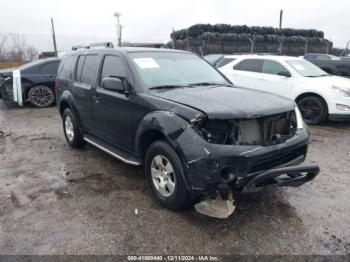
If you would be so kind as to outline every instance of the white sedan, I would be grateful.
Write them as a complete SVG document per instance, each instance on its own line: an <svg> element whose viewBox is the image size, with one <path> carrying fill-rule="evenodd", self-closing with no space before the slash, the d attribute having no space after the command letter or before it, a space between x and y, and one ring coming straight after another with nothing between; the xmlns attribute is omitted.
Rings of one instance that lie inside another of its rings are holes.
<svg viewBox="0 0 350 262"><path fill-rule="evenodd" d="M318 124L327 119L334 120L350 120L350 80L345 78L330 75L313 64L301 58L282 56L244 55L225 56L225 58L233 60L218 69L236 85L253 89L266 91L292 99L296 101L307 124Z"/></svg>

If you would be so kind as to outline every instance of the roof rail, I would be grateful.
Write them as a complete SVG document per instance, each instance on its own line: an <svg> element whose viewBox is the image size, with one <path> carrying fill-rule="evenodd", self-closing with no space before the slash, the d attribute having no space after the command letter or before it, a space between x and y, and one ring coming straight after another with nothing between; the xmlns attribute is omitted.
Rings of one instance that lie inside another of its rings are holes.
<svg viewBox="0 0 350 262"><path fill-rule="evenodd" d="M85 45L76 45L72 47L72 50L75 51L79 49L88 49L97 47L114 48L114 46L112 42L101 42L99 43L93 43Z"/></svg>

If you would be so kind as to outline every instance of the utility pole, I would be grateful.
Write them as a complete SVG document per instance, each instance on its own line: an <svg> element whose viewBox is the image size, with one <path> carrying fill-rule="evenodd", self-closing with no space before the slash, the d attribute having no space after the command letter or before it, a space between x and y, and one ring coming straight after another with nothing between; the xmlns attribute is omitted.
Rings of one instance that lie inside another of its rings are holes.
<svg viewBox="0 0 350 262"><path fill-rule="evenodd" d="M255 41L256 34L254 32L253 37L254 38L249 38L249 40L251 44L251 48L250 53L254 53L254 49Z"/></svg>
<svg viewBox="0 0 350 262"><path fill-rule="evenodd" d="M280 14L279 27L280 35L281 33L280 41L279 54L282 54L283 43L283 39L282 26L283 14L283 10L280 10Z"/></svg>
<svg viewBox="0 0 350 262"><path fill-rule="evenodd" d="M54 49L55 57L59 56L58 55L56 40L54 25L53 18L51 18L52 33L53 41Z"/></svg>
<svg viewBox="0 0 350 262"><path fill-rule="evenodd" d="M117 44L120 48L121 46L121 45L122 39L121 41L122 33L122 26L120 24L120 19L121 13L117 12L115 12L114 16L116 17L117 21L116 28L117 26Z"/></svg>

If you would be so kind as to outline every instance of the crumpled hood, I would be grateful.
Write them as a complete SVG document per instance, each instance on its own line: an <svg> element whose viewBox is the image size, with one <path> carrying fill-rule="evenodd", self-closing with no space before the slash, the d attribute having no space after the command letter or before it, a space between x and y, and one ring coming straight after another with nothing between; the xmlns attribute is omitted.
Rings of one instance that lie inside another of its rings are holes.
<svg viewBox="0 0 350 262"><path fill-rule="evenodd" d="M243 88L224 86L211 86L207 87L200 87L165 90L155 90L151 91L151 95L179 103L199 110L208 115L209 118L216 119L254 118L252 117L265 116L290 111L294 109L295 105L294 101L275 95L270 93Z"/></svg>

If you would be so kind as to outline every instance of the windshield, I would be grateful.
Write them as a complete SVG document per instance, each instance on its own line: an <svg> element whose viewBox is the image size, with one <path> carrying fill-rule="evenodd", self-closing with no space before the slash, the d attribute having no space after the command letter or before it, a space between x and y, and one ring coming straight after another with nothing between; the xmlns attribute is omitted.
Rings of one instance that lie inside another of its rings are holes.
<svg viewBox="0 0 350 262"><path fill-rule="evenodd" d="M296 71L301 75L305 77L314 77L325 76L329 74L327 73L315 65L308 61L304 60L290 60L286 62Z"/></svg>
<svg viewBox="0 0 350 262"><path fill-rule="evenodd" d="M148 88L167 86L187 86L199 84L200 85L207 84L216 84L231 85L226 79L211 66L202 59L195 55L190 53L164 52L137 52L129 54L140 76Z"/></svg>

